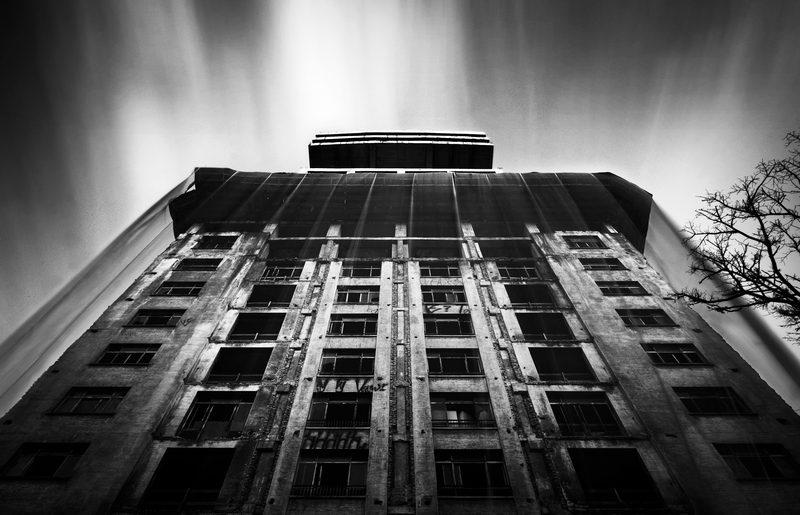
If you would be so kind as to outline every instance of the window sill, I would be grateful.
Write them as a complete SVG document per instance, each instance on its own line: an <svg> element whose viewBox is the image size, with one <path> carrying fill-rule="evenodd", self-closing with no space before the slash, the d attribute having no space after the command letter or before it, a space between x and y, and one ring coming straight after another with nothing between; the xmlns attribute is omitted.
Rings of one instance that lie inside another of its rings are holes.
<svg viewBox="0 0 800 515"><path fill-rule="evenodd" d="M449 338L453 337L460 338L475 338L475 333L467 334L427 334L423 335L427 338L431 337L436 338Z"/></svg>
<svg viewBox="0 0 800 515"><path fill-rule="evenodd" d="M48 412L44 415L51 416L84 417L92 417L109 418L115 415L115 413L70 413L52 412Z"/></svg>
<svg viewBox="0 0 800 515"><path fill-rule="evenodd" d="M628 328L634 329L639 328L665 328L680 327L680 325L676 324L661 324L655 325L657 324L649 325L627 325L626 323L625 327Z"/></svg>
<svg viewBox="0 0 800 515"><path fill-rule="evenodd" d="M333 337L356 338L363 338L361 337L373 338L377 336L377 333L369 334L332 334L328 333L325 337Z"/></svg>
<svg viewBox="0 0 800 515"><path fill-rule="evenodd" d="M481 372L482 373L468 374L458 374L430 373L427 375L431 378L476 378L485 377L485 373Z"/></svg>
<svg viewBox="0 0 800 515"><path fill-rule="evenodd" d="M713 367L716 366L712 363L655 363L651 363L653 366L670 368L673 367Z"/></svg>
<svg viewBox="0 0 800 515"><path fill-rule="evenodd" d="M134 325L126 324L121 327L126 328L150 328L169 329L173 329L177 327L177 323L176 325Z"/></svg>

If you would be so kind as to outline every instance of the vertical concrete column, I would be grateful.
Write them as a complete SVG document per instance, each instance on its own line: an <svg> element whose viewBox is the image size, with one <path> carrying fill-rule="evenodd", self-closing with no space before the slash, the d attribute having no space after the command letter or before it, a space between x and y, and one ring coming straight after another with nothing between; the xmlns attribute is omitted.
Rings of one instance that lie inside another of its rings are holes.
<svg viewBox="0 0 800 515"><path fill-rule="evenodd" d="M436 486L434 449L431 418L427 360L425 342L422 296L420 286L420 272L418 262L408 262L408 289L409 347L407 356L410 361L411 376L412 418L415 493L416 511L417 515L434 514L438 513L438 503Z"/></svg>
<svg viewBox="0 0 800 515"><path fill-rule="evenodd" d="M516 430L512 407L507 392L502 370L493 342L488 319L482 307L479 291L479 286L473 275L473 271L468 263L460 262L460 269L478 348L485 373L487 386L497 426L498 433L509 479L519 513L539 513L539 509L526 463L525 455Z"/></svg>
<svg viewBox="0 0 800 515"><path fill-rule="evenodd" d="M286 427L282 445L269 491L264 514L284 514L287 510L297 463L303 440L303 433L308 415L308 409L296 409L302 406L309 407L314 393L316 375L319 368L327 332L327 325L337 289L337 279L340 273L341 262L331 262L324 283L316 318L313 324L304 361L296 389L293 405L297 408L292 411Z"/></svg>
<svg viewBox="0 0 800 515"><path fill-rule="evenodd" d="M365 513L372 515L386 514L388 503L388 460L389 456L390 382L392 351L391 339L392 331L393 261L383 261L381 268L377 339L375 351L375 376L372 403L371 428L369 446L369 461Z"/></svg>

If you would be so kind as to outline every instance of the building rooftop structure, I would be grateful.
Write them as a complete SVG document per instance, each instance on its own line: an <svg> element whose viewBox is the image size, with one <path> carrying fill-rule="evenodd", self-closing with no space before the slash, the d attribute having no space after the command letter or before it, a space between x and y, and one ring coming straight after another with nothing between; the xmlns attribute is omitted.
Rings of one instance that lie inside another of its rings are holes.
<svg viewBox="0 0 800 515"><path fill-rule="evenodd" d="M708 514L793 513L800 502L800 419L695 311L674 299L674 290L643 258L652 199L646 191L612 174L510 173L491 168L491 144L482 133L337 133L318 135L309 147L311 167L296 173L197 168L194 187L170 203L176 239L4 417L0 429L0 504L8 513L225 513L248 514L353 513L375 515L481 513L512 514Z"/></svg>

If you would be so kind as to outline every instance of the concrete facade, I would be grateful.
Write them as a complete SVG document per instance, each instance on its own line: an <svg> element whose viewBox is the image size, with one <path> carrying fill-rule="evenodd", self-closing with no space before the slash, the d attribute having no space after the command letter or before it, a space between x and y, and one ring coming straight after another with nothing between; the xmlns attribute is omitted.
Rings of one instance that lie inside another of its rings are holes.
<svg viewBox="0 0 800 515"><path fill-rule="evenodd" d="M301 173L243 173L214 169L198 169L195 189L173 201L177 239L31 389L0 424L0 504L4 513L178 513L296 514L577 513L764 514L800 512L800 419L692 309L675 299L673 290L642 257L649 195L608 174L514 174L483 168L492 148L482 134L407 134L389 141L370 135L319 136L312 145L313 168ZM388 163L406 173L376 169L375 163Z"/></svg>

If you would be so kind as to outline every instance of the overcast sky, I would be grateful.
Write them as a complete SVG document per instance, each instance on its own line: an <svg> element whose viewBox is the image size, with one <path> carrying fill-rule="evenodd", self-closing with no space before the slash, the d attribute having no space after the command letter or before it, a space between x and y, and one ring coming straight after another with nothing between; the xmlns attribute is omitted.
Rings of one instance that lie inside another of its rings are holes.
<svg viewBox="0 0 800 515"><path fill-rule="evenodd" d="M689 219L704 190L727 189L738 177L751 172L760 159L785 155L781 138L800 123L800 3L772 1L479 2L379 1L191 2L101 1L6 2L0 3L2 71L2 137L0 147L0 340L6 337L146 209L198 166L223 166L241 170L295 170L307 165L307 143L319 131L416 129L485 131L495 145L495 165L510 171L611 171L649 190L668 215L681 224Z"/></svg>

